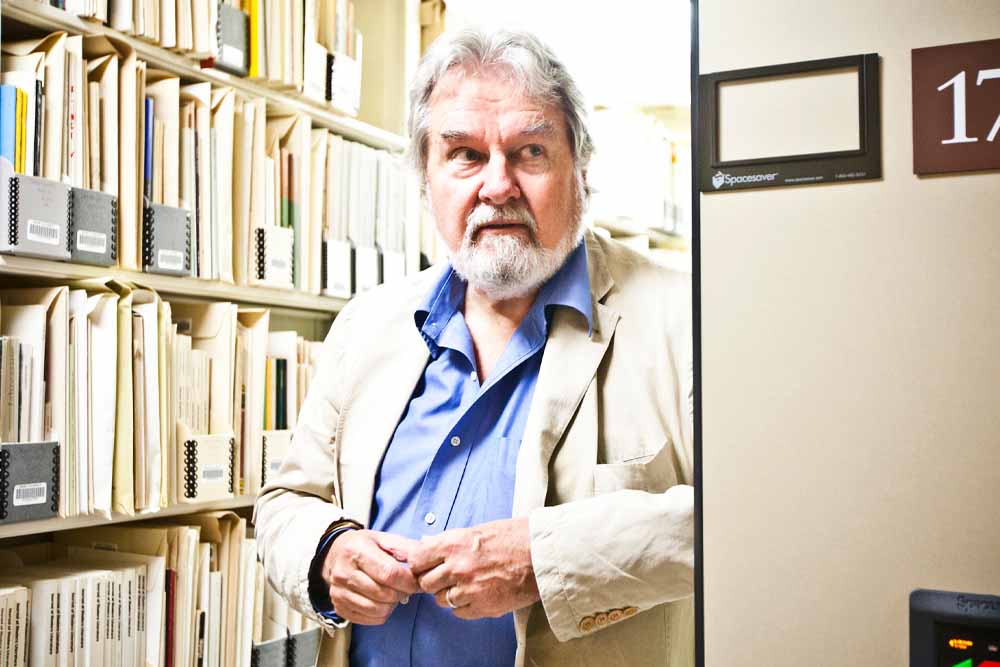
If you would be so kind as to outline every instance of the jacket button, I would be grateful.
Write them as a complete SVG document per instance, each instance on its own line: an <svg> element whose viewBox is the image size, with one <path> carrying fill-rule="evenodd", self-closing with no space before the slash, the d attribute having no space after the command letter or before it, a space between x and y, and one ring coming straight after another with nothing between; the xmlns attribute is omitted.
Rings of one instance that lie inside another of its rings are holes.
<svg viewBox="0 0 1000 667"><path fill-rule="evenodd" d="M608 619L610 623L616 623L624 618L624 613L622 609L615 609L610 611L608 615Z"/></svg>
<svg viewBox="0 0 1000 667"><path fill-rule="evenodd" d="M592 632L595 628L595 619L591 616L587 616L581 620L578 627L580 631L584 633L588 633Z"/></svg>
<svg viewBox="0 0 1000 667"><path fill-rule="evenodd" d="M608 624L609 618L607 613L602 612L595 616L595 622L598 627L603 627Z"/></svg>
<svg viewBox="0 0 1000 667"><path fill-rule="evenodd" d="M633 606L629 606L622 610L624 618L628 618L634 616L639 612L638 608Z"/></svg>

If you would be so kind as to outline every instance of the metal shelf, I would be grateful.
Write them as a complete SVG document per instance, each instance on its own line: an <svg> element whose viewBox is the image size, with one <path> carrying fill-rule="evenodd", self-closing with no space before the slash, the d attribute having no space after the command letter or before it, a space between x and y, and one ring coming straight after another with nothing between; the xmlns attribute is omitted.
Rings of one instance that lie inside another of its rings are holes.
<svg viewBox="0 0 1000 667"><path fill-rule="evenodd" d="M241 496L231 499L193 504L176 505L153 513L137 514L133 516L115 514L109 519L96 516L83 516L65 519L57 517L38 521L29 521L4 525L0 525L0 539L18 537L86 527L111 525L190 514L198 512L239 509L252 507L257 499L253 496Z"/></svg>
<svg viewBox="0 0 1000 667"><path fill-rule="evenodd" d="M222 86L229 86L247 95L265 98L281 110L303 113L311 117L313 123L330 129L346 138L362 142L375 147L397 152L405 150L408 144L406 138L339 113L328 105L322 105L304 96L278 89L266 83L235 76L210 68L203 68L196 62L151 43L95 22L81 19L63 10L28 0L2 0L2 16L39 29L86 35L104 35L120 39L134 49L138 58L156 68L168 71L188 79L206 81Z"/></svg>
<svg viewBox="0 0 1000 667"><path fill-rule="evenodd" d="M134 283L181 301L231 301L241 304L266 306L279 311L294 311L297 316L312 316L319 319L328 319L344 307L346 300L332 297L320 296L294 290L285 290L263 287L241 287L221 282L189 277L178 277L122 270L112 267L99 267L15 256L0 255L0 276L23 276L38 280L53 281L71 281L109 276L125 282Z"/></svg>

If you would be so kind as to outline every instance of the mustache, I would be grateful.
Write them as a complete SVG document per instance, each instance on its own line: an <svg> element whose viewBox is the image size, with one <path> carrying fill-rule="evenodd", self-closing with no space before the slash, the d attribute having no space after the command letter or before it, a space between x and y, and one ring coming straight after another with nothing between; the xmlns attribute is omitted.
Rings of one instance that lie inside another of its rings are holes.
<svg viewBox="0 0 1000 667"><path fill-rule="evenodd" d="M505 204L500 207L485 203L480 203L467 215L465 234L465 241L471 241L479 230L486 226L500 222L524 224L533 236L537 230L537 223L529 210L521 205L513 204Z"/></svg>

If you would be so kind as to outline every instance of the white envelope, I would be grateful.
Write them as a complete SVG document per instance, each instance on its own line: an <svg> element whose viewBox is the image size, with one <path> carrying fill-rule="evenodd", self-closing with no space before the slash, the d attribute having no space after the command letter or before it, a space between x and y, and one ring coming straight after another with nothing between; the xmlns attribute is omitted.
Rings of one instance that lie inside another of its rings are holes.
<svg viewBox="0 0 1000 667"><path fill-rule="evenodd" d="M86 290L70 290L69 297L69 305L71 338L74 342L70 364L72 379L70 408L72 412L69 421L71 427L66 439L74 438L74 446L70 448L73 459L71 463L74 472L69 480L70 492L75 495L80 514L88 514L92 511L91 492L92 478L90 464L92 453L92 443L90 421L91 378L89 324L87 307L88 303Z"/></svg>
<svg viewBox="0 0 1000 667"><path fill-rule="evenodd" d="M144 422L145 462L146 505L137 509L148 512L158 510L162 493L161 480L161 440L159 386L158 299L153 292L146 290L134 290L133 295L133 311L141 316L143 321L143 342L145 358L144 372L145 391ZM141 427L136 423L135 428Z"/></svg>
<svg viewBox="0 0 1000 667"><path fill-rule="evenodd" d="M88 300L88 318L90 329L90 353L91 383L90 416L93 459L91 467L93 474L93 512L110 520L111 508L116 418L117 374L107 371L117 365L118 342L117 337L117 317L118 295L105 293L91 296Z"/></svg>
<svg viewBox="0 0 1000 667"><path fill-rule="evenodd" d="M233 283L233 180L233 145L235 92L229 88L220 88L212 91L212 126L214 153L211 163L214 177L213 200L214 204L213 227L213 245L215 265L217 270L215 277L225 282Z"/></svg>
<svg viewBox="0 0 1000 667"><path fill-rule="evenodd" d="M178 323L178 333L189 333L192 337L192 348L209 352L211 359L211 391L209 421L209 430L211 434L233 431L233 404L237 306L227 302L201 304L175 303L172 308L174 321Z"/></svg>

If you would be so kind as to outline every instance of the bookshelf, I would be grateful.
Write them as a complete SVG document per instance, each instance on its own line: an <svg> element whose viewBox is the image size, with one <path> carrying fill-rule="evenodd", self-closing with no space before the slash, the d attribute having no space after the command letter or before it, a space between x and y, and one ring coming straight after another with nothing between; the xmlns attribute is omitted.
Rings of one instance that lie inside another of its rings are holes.
<svg viewBox="0 0 1000 667"><path fill-rule="evenodd" d="M196 60L89 19L81 18L37 0L1 0L0 7L3 40L58 31L74 35L112 37L128 45L148 66L180 77L184 83L203 82L232 89L248 97L266 99L268 112L304 114L315 128L323 128L352 141L400 155L408 146L403 134L407 104L405 86L414 71L419 50L419 0L356 1L358 27L365 31L362 84L363 106L356 118L337 108L268 82L239 77L216 69L203 69ZM333 319L348 300L299 291L265 287L248 287L194 277L181 277L0 254L0 288L67 284L80 280L108 277L152 289L169 302L227 302L271 309L271 329L294 329L307 339L321 340ZM24 539L70 529L135 522L207 511L253 508L255 497L246 495L220 501L178 505L147 514L57 518L0 525L0 548L11 538ZM418 264L419 242L419 206L413 198L407 213L407 271L413 271Z"/></svg>
<svg viewBox="0 0 1000 667"><path fill-rule="evenodd" d="M173 506L162 509L158 512L130 515L113 514L110 519L94 516L83 516L72 518L55 518L39 521L15 523L7 525L0 525L0 540L44 533L90 527L119 524L178 516L205 511L235 510L252 508L256 499L251 496L240 496L228 500Z"/></svg>
<svg viewBox="0 0 1000 667"><path fill-rule="evenodd" d="M288 312L299 312L304 317L330 319L346 305L346 300L332 297L312 295L298 290L287 290L263 287L242 287L222 282L189 277L179 277L70 263L5 255L0 255L0 278L4 282L21 281L30 277L32 281L63 282L109 276L153 289L170 300L231 301L243 305L263 306Z"/></svg>
<svg viewBox="0 0 1000 667"><path fill-rule="evenodd" d="M183 56L98 23L81 19L66 12L31 0L3 0L0 10L5 21L14 21L23 25L45 31L65 31L72 34L112 36L125 42L134 49L138 58L146 61L150 66L181 76L186 80L209 82L221 86L227 86L251 96L265 98L278 109L307 114L315 125L325 127L346 138L364 143L376 148L399 152L407 147L406 139L401 135L341 114L304 96L294 94L254 81L213 69L202 69L198 63ZM369 71L369 78L376 78L379 72ZM405 97L400 89L396 105ZM382 97L384 103L389 104L389 99Z"/></svg>

